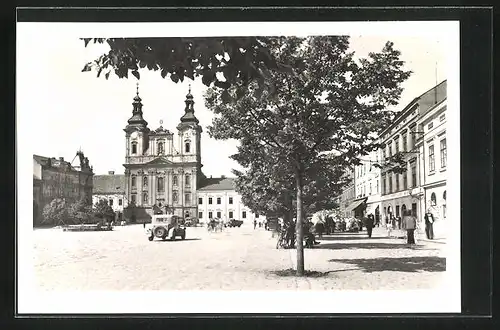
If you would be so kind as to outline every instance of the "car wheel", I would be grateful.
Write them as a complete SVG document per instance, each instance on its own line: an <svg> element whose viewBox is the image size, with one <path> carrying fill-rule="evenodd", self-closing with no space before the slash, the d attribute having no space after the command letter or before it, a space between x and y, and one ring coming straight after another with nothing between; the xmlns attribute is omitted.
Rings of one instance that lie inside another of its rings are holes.
<svg viewBox="0 0 500 330"><path fill-rule="evenodd" d="M153 241L154 237L155 236L149 236L148 239L149 241Z"/></svg>
<svg viewBox="0 0 500 330"><path fill-rule="evenodd" d="M154 236L159 237L157 238L163 237L167 235L167 233L164 227L159 227L155 228L154 232Z"/></svg>
<svg viewBox="0 0 500 330"><path fill-rule="evenodd" d="M181 239L184 240L185 240L186 235L185 230L181 235Z"/></svg>

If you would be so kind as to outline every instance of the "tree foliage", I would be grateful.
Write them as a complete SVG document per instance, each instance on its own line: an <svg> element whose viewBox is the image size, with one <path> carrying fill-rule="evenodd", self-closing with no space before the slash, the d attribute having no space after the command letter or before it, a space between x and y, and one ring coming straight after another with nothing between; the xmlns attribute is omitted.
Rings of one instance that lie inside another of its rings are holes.
<svg viewBox="0 0 500 330"><path fill-rule="evenodd" d="M57 198L51 201L50 203L46 204L44 208L42 213L43 217L42 223L49 225L62 225L66 224L68 217L67 204L65 199Z"/></svg>
<svg viewBox="0 0 500 330"><path fill-rule="evenodd" d="M344 36L326 36L304 38L281 38L268 50L278 61L292 66L301 63L301 69L294 74L276 71L265 72L272 90L260 90L257 83L251 82L247 85L233 85L226 90L211 88L206 93L206 106L216 114L208 133L216 139L237 139L240 143L237 154L232 157L246 170L238 173L237 188L244 196L244 201L256 208L267 207L262 203L270 203L273 208L281 206L283 193L292 191L295 199L297 220L297 241L302 241L302 218L308 208L315 210L328 207L328 201L337 195L343 185L344 169L349 166L361 164L359 158L379 147L377 132L386 127L394 115L385 108L396 105L402 91L401 84L411 74L402 68L404 63L399 59L400 52L393 48L393 43L388 41L380 53L369 53L368 58L356 59L353 52L349 52L349 38ZM297 274L303 276L304 268L302 244L297 244Z"/></svg>
<svg viewBox="0 0 500 330"><path fill-rule="evenodd" d="M250 81L258 81L258 85L261 90L268 88L264 78L271 71L292 71L292 66L277 61L269 50L280 39L271 37L175 37L163 38L82 38L86 47L91 43L107 43L110 48L109 52L100 56L93 61L85 64L82 70L84 72L95 70L99 78L103 73L107 80L112 72L120 78L128 78L130 73L140 80L140 69L158 71L163 78L169 77L174 83L181 82L187 77L193 80L197 77L201 77L203 83L207 86L214 86L224 89L234 85L246 86Z"/></svg>
<svg viewBox="0 0 500 330"><path fill-rule="evenodd" d="M104 220L108 220L109 221L114 219L115 215L115 214L111 206L109 206L108 201L103 199L97 202L94 207L94 212L95 216Z"/></svg>
<svg viewBox="0 0 500 330"><path fill-rule="evenodd" d="M94 213L92 209L92 206L88 204L86 200L87 199L83 198L78 201L69 205L68 212L68 220L73 224L88 224L94 222Z"/></svg>

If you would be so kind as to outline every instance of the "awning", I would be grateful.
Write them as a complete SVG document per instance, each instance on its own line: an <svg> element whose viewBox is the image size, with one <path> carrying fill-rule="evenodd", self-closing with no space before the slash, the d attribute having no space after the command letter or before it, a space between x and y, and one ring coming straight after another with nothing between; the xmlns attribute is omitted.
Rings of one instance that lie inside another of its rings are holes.
<svg viewBox="0 0 500 330"><path fill-rule="evenodd" d="M354 210L360 206L364 203L366 202L367 198L363 198L363 199L355 201L350 204L347 209L349 211Z"/></svg>

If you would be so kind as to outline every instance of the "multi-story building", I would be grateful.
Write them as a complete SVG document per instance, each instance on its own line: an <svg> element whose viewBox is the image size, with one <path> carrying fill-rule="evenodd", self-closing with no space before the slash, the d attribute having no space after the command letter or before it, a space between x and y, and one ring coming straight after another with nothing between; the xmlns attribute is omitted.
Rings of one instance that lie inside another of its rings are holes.
<svg viewBox="0 0 500 330"><path fill-rule="evenodd" d="M447 159L446 118L447 100L446 98L433 106L430 110L418 119L417 126L422 133L417 140L417 144L421 157L420 167L421 177L421 186L423 189L422 210L427 213L432 213L435 221L434 226L434 230L436 237L445 236L446 204Z"/></svg>
<svg viewBox="0 0 500 330"><path fill-rule="evenodd" d="M235 186L234 179L230 178L210 178L206 180L204 185L198 189L197 193L198 211L198 217L199 221L206 222L213 218L217 218L226 221L233 219L241 220L245 222L264 221L266 217L263 215L255 214L247 207L242 202L241 196L235 190Z"/></svg>
<svg viewBox="0 0 500 330"><path fill-rule="evenodd" d="M362 216L370 214L374 215L376 221L380 219L381 210L380 209L380 199L381 195L380 188L380 168L374 165L379 164L379 151L376 150L361 158L361 165L355 166L354 175L355 173L355 194L356 200L361 200L364 202L358 207L356 216Z"/></svg>
<svg viewBox="0 0 500 330"><path fill-rule="evenodd" d="M424 191L421 186L423 173L420 168L420 163L423 156L417 145L417 140L423 133L419 127L419 120L425 117L434 106L446 100L446 81L444 81L412 100L397 116L391 125L381 132L380 137L383 146L380 151L383 165L381 172L381 203L383 220L387 221L392 218L401 216L405 210L410 209L421 222L424 210ZM391 159L394 159L395 155L399 155L405 165L404 172L392 171Z"/></svg>
<svg viewBox="0 0 500 330"><path fill-rule="evenodd" d="M128 206L128 201L126 197L125 186L126 182L125 175L121 174L115 174L114 171L109 171L107 175L94 175L93 180L93 189L92 202L94 205L101 200L106 200L116 214L116 221L122 221L124 209Z"/></svg>
<svg viewBox="0 0 500 330"><path fill-rule="evenodd" d="M350 181L348 185L344 188L340 197L339 208L341 216L345 217L349 217L354 216L354 209L362 203L354 203L355 197L355 173L353 169L347 169L345 173L345 177Z"/></svg>
<svg viewBox="0 0 500 330"><path fill-rule="evenodd" d="M45 223L42 214L43 208L53 200L57 198L64 199L70 203L84 199L90 204L92 200L93 171L88 159L81 151L78 151L76 156L79 156L80 166L74 166L62 157L58 159L45 157L37 155L33 155L33 225L36 226Z"/></svg>
<svg viewBox="0 0 500 330"><path fill-rule="evenodd" d="M177 136L161 126L155 130L150 130L146 121L143 117L142 102L137 89L137 94L134 98L132 116L124 130L125 134L125 189L126 198L130 204L134 204L138 214L142 214L148 217L152 214L153 205L169 211L179 216L192 217L197 214L196 190L203 177L201 170L201 135L202 129L194 113L194 101L190 90L186 96L184 113L177 128ZM137 221L148 221L149 219L137 219Z"/></svg>

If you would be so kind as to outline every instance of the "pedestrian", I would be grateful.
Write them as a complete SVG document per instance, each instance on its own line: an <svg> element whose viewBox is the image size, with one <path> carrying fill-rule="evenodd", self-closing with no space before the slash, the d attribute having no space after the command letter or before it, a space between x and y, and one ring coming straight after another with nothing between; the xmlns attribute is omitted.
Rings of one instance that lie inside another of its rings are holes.
<svg viewBox="0 0 500 330"><path fill-rule="evenodd" d="M374 218L372 214L370 214L371 215L367 215L369 216L365 218L365 225L369 239L370 238L372 237L372 231L374 224Z"/></svg>
<svg viewBox="0 0 500 330"><path fill-rule="evenodd" d="M402 220L400 216L398 216L397 219L397 226L399 230L401 230L401 226Z"/></svg>
<svg viewBox="0 0 500 330"><path fill-rule="evenodd" d="M434 221L434 217L432 213L431 212L427 212L424 217L425 221L425 230L427 238L431 240L434 239L433 225Z"/></svg>
<svg viewBox="0 0 500 330"><path fill-rule="evenodd" d="M407 236L407 243L410 247L414 245L415 244L414 233L416 226L416 218L412 215L410 210L406 210L403 217L404 227L406 228Z"/></svg>
<svg viewBox="0 0 500 330"><path fill-rule="evenodd" d="M253 223L254 225L254 230L255 230L257 225L257 221L255 219Z"/></svg>
<svg viewBox="0 0 500 330"><path fill-rule="evenodd" d="M319 239L322 239L322 236L325 229L323 222L319 221L315 224L315 230L318 235Z"/></svg>

